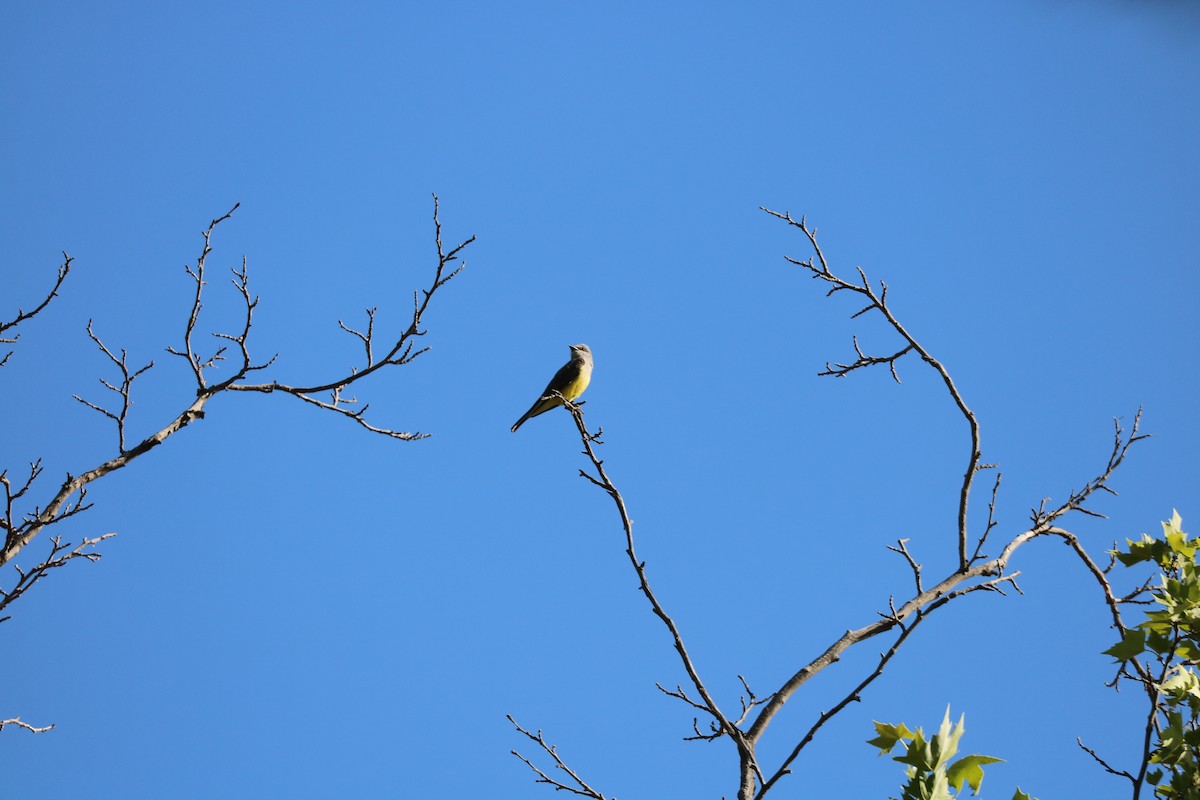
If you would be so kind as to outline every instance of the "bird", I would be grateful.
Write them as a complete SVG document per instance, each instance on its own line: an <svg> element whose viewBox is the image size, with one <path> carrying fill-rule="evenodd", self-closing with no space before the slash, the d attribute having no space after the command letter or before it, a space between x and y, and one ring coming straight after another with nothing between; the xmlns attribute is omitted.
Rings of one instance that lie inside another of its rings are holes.
<svg viewBox="0 0 1200 800"><path fill-rule="evenodd" d="M511 428L514 433L527 420L563 404L563 398L572 402L581 395L589 384L593 369L593 358L590 348L585 344L570 345L571 359L557 371L537 400L531 407Z"/></svg>

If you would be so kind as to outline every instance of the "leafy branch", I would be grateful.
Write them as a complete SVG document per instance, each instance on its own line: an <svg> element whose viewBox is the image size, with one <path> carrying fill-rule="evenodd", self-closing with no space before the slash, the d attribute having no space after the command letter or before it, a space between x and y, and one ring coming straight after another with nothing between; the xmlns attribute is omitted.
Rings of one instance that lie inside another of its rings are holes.
<svg viewBox="0 0 1200 800"><path fill-rule="evenodd" d="M897 762L906 765L906 781L902 796L905 800L951 800L961 794L964 783L977 795L981 788L984 766L1003 762L1000 758L977 754L967 755L951 761L958 752L960 741L965 731L964 718L960 716L958 723L952 724L948 707L936 734L928 738L921 727L911 730L902 723L897 725L875 722L877 736L867 742L882 755L891 753L899 744L904 752L892 758ZM1012 800L1036 800L1017 788Z"/></svg>
<svg viewBox="0 0 1200 800"><path fill-rule="evenodd" d="M1200 791L1200 645L1200 564L1196 563L1200 547L1200 537L1189 537L1182 529L1182 519L1176 511L1170 520L1162 522L1163 534L1159 539L1144 533L1140 540L1127 540L1125 550L1113 549L1114 558L1126 567L1150 563L1158 572L1159 584L1151 589L1147 583L1119 600L1114 597L1105 572L1099 577L1114 614L1114 625L1120 633L1120 641L1103 652L1118 660L1118 673L1112 684L1115 688L1122 679L1131 680L1142 688L1147 700L1142 749L1136 771L1117 768L1079 740L1078 745L1109 773L1130 782L1134 800L1139 799L1143 785L1151 785L1155 797L1170 800L1194 799ZM1140 624L1128 625L1122 620L1120 606L1134 602L1147 591L1153 602Z"/></svg>

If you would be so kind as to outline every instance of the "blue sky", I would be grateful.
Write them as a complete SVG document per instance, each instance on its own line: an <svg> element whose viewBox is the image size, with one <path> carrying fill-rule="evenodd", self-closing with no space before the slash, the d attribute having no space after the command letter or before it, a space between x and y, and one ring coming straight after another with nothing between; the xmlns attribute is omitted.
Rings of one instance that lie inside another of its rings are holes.
<svg viewBox="0 0 1200 800"><path fill-rule="evenodd" d="M886 545L906 536L931 575L951 568L956 490L966 454L965 428L932 372L907 359L897 386L882 372L818 379L825 361L847 358L853 333L875 353L898 348L876 319L848 319L859 306L824 293L782 258L808 256L803 240L757 207L808 214L835 269L887 280L895 313L950 370L983 424L984 460L1001 464L1000 533L1015 533L1042 497L1062 498L1097 472L1109 452L1113 416L1129 422L1140 406L1152 439L1137 448L1098 507L1111 519L1071 521L1095 554L1180 510L1186 531L1197 528L1196 212L1200 193L1200 14L1183 2L1015 2L1011 3L667 4L229 4L10 4L0 10L2 318L46 288L65 249L77 262L60 298L26 328L2 377L0 455L9 471L44 457L42 491L112 455L113 431L70 396L97 397L105 367L84 326L153 369L137 389L129 435L152 433L195 396L186 365L163 350L179 343L191 297L186 273L209 220L243 204L217 231L209 267L217 277L246 258L260 305L251 344L281 382L319 380L354 362L359 350L336 326L378 305L380 332L398 330L433 266L431 193L438 192L446 242L479 237L427 316L429 354L360 388L375 424L433 434L421 443L387 441L284 396L218 396L202 421L93 489L94 508L63 530L67 538L117 531L97 565L70 564L20 600L0 634L7 670L0 715L59 725L51 734L0 734L8 794L47 797L549 797L508 750L530 753L503 715L540 729L593 785L618 798L734 795L737 758L728 743L683 743L693 715L654 688L685 679L665 633L638 592L611 500L577 476L584 463L569 415L555 411L508 432L576 342L588 342L597 359L586 418L605 429L605 464L627 500L651 580L723 705L735 705L740 673L762 694L910 587L910 575ZM1111 630L1095 586L1059 544L1039 540L1018 553L1024 596L975 596L935 614L860 702L825 727L778 794L884 797L899 790L901 768L868 749L872 719L936 727L947 705L967 716L966 748L1007 759L986 773L989 796L1122 796L1124 788L1077 750L1075 736L1127 764L1142 723L1132 694L1109 691ZM876 642L815 679L768 732L762 754L777 759L886 644ZM237 315L234 290L214 277L204 309L213 330Z"/></svg>

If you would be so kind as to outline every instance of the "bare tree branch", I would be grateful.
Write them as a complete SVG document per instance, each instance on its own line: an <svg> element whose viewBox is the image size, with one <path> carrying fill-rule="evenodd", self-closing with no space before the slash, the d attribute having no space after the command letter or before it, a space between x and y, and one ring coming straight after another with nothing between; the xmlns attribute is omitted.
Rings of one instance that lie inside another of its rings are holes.
<svg viewBox="0 0 1200 800"><path fill-rule="evenodd" d="M873 310L879 311L894 330L907 342L907 346L892 356L881 358L866 358L854 341L860 359L840 371L836 368L821 374L846 375L852 370L884 363L889 364L894 379L898 380L895 371L895 361L908 352L915 352L939 374L957 408L968 424L970 435L970 450L959 495L958 528L959 568L965 571L968 566L967 552L968 532L968 501L981 456L980 427L975 415L967 405L945 366L931 355L905 328L893 314L887 303L887 284L880 282L880 292L875 291L861 267L856 267L861 283L847 282L832 272L817 242L816 229L808 227L804 217L797 221L787 212L777 212L762 207L763 211L786 222L804 233L812 247L819 262L815 263L812 258L803 261L787 258L789 262L807 269L813 277L831 285L828 296L840 291L847 291L860 295L870 302L854 316Z"/></svg>
<svg viewBox="0 0 1200 800"><path fill-rule="evenodd" d="M555 762L555 769L565 772L570 778L570 784L559 781L549 776L515 749L510 752L526 764L538 777L536 782L548 784L557 791L562 791L599 800L616 800L616 798L607 798L601 793L589 785L561 759L557 752L556 747L547 743L544 738L541 730L534 734L520 726L510 714L505 716L513 724L517 731L531 740Z"/></svg>
<svg viewBox="0 0 1200 800"><path fill-rule="evenodd" d="M654 614L664 623L672 638L674 647L690 680L701 698L705 709L712 716L715 729L730 737L737 747L743 766L743 791L748 784L752 792L754 779L763 780L763 773L757 762L752 745L740 728L723 713L702 679L685 645L677 624L658 600L649 583L644 561L639 560L635 550L632 524L622 495L607 474L603 463L592 446L601 443L602 429L593 434L587 430L580 405L559 396L574 418L584 448L583 452L591 462L596 478L581 469L580 475L606 491L615 503L625 535L627 556L638 578L640 590L649 602Z"/></svg>
<svg viewBox="0 0 1200 800"><path fill-rule="evenodd" d="M977 536L969 559L968 505L977 472L997 466L981 463L980 426L945 367L899 322L888 303L886 283L876 289L861 268L857 268L858 282L846 281L832 272L813 230L801 219L763 209L804 232L815 254L806 261L788 259L830 286L827 295L848 291L868 301L854 316L877 310L906 344L891 355L869 355L854 338L855 361L828 365L823 375L844 376L859 369L886 364L897 382L896 363L910 352L915 353L938 374L967 426L969 452L957 497L956 564L950 572L931 585L903 538L888 548L903 556L913 575L914 593L898 604L889 597L887 612L868 624L845 632L760 702L744 685L751 700L742 699L742 715L735 721L722 712L688 652L679 628L650 587L645 564L636 554L631 523L625 503L596 452L603 431L589 432L580 405L563 400L574 418L591 470L580 470L580 475L611 496L615 504L626 539L626 552L638 578L640 589L669 633L692 687L659 690L711 718L706 733L694 717L694 735L685 738L709 741L729 736L739 753L739 800L760 800L778 783L822 726L850 704L859 700L863 691L878 678L915 628L936 609L975 592L1005 593L1006 588L1021 592L1016 580L1021 572L1009 570L1009 563L1023 544L1044 536L1070 537L1078 548L1078 540L1058 524L1070 512L1099 516L1088 504L1097 492L1114 493L1107 483L1134 443L1146 437L1139 434L1140 412L1128 434L1117 421L1112 450L1103 470L1056 506L1048 506L1048 499L1033 511L1030 526L1011 535L993 558L983 554L982 547L998 526L996 504L1001 477L999 471L993 484L985 529ZM755 752L768 727L795 693L816 674L841 660L848 649L898 628L898 636L870 670L841 700L822 713L769 777L765 778ZM1079 546L1079 551L1103 583L1104 577ZM1115 610L1117 602L1108 590L1109 603Z"/></svg>
<svg viewBox="0 0 1200 800"><path fill-rule="evenodd" d="M57 535L50 537L52 545L49 555L39 564L28 570L24 570L14 563L13 565L18 575L18 580L11 589L0 588L0 613L38 581L45 577L50 570L64 566L73 559L82 558L93 563L101 559L101 554L90 550L97 544L116 535L113 531L94 538L85 538L77 545L62 542L61 537ZM0 623L10 620L12 616L2 616Z"/></svg>
<svg viewBox="0 0 1200 800"><path fill-rule="evenodd" d="M352 384L389 365L401 366L409 363L428 351L429 347L415 348L416 341L427 332L420 326L435 292L458 275L466 266L465 262L451 269L463 250L476 239L472 236L447 251L442 240L438 198L434 194L434 211L435 239L438 261L433 280L429 288L414 292L414 307L410 322L382 358L377 361L374 356L375 308L368 309L368 325L365 333L349 328L339 319L339 327L359 339L365 348L366 362L362 368L355 367L341 377L315 385L298 386L277 382L254 384L235 383L242 375L225 383L230 390L268 393L283 392L324 409L336 412L352 419L370 431L405 440L426 438L427 434L402 432L374 427L363 420L362 415L366 408L350 408L356 401L352 398L344 398L341 393ZM330 400L320 400L311 395L330 392Z"/></svg>
<svg viewBox="0 0 1200 800"><path fill-rule="evenodd" d="M1140 782L1131 774L1123 770L1117 770L1110 765L1093 750L1082 743L1081 739L1077 737L1077 743L1079 747L1087 753L1103 768L1109 773L1115 776L1123 777L1131 781L1133 785L1135 799L1138 795Z"/></svg>
<svg viewBox="0 0 1200 800"><path fill-rule="evenodd" d="M1042 515L1035 525L1012 537L997 557L971 564L966 571L954 571L933 586L917 593L883 618L867 626L846 632L820 655L795 673L769 700L746 732L747 738L756 745L772 720L801 686L819 672L840 660L844 652L853 646L881 634L919 614L928 614L931 610L957 598L976 591L1001 591L1001 583L1013 583L1018 573L1006 573L1009 561L1022 545L1037 537L1051 535L1061 536L1065 531L1053 527L1053 522L1069 511L1081 508L1094 492L1099 491L1120 463L1132 442L1146 437L1137 435L1137 423L1127 437L1118 426L1117 432L1120 442L1104 471L1060 506Z"/></svg>
<svg viewBox="0 0 1200 800"><path fill-rule="evenodd" d="M115 404L96 403L75 394L75 400L112 420L117 428L117 454L78 475L67 474L47 504L24 510L18 508L43 470L40 459L32 463L24 480L11 480L7 470L0 471L0 486L5 494L0 520L4 543L0 555L0 567L12 563L17 579L10 588L0 588L0 613L52 571L79 557L94 562L101 557L93 548L114 533L84 539L77 545L63 542L58 535L50 536L50 554L32 568L24 569L13 561L40 533L91 507L85 502L89 485L144 455L193 422L203 418L208 400L227 390L268 392L278 390L290 393L309 403L351 418L369 431L404 440L424 438L427 434L401 432L371 425L362 418L368 407L354 408L355 399L342 397L345 387L386 366L407 364L428 348L413 352L413 339L426 333L419 325L435 293L462 270L465 264L449 269L474 236L447 251L443 244L436 194L433 213L438 260L432 285L420 295L414 293L414 311L410 323L382 361L373 357L374 309L369 310L366 334L350 330L366 345L366 369L352 368L343 376L311 388L292 388L278 383L254 385L242 383L248 374L268 368L276 358L257 364L251 358L249 339L259 298L250 292L246 258L232 273L232 283L244 310L240 326L232 332L214 332L212 336L224 343L201 355L197 340L213 234L219 225L230 219L240 204L212 221L202 233L204 244L195 264L184 268L194 283L193 301L184 326L182 349L167 347L168 352L187 360L195 383L195 398L166 425L127 448L126 429L132 401L131 392L134 381L154 366L154 361L136 370L129 366L127 350L121 349L119 356L102 341L88 321L87 335L120 373L119 381L100 380L103 387L117 396ZM55 284L44 300L30 312L19 311L13 321L0 324L0 333L38 314L55 297L73 263L66 253ZM209 380L209 372L228 359L234 363L232 374L219 381ZM15 718L0 723L0 728L9 723L38 733L51 727L35 728ZM329 401L311 397L312 392L330 392ZM17 337L0 340L11 345Z"/></svg>
<svg viewBox="0 0 1200 800"><path fill-rule="evenodd" d="M377 307L370 307L365 310L368 320L367 328L365 333L349 327L342 320L338 320L338 324L341 329L361 340L364 346L367 366L370 367L374 365L373 344L374 327L375 315L377 311Z"/></svg>
<svg viewBox="0 0 1200 800"><path fill-rule="evenodd" d="M971 559L971 563L987 557L980 554L988 536L998 523L995 516L997 497L1003 474L997 470L988 507L988 516L985 528L977 541ZM997 465L980 465L978 469L992 469Z"/></svg>
<svg viewBox="0 0 1200 800"><path fill-rule="evenodd" d="M755 798L762 798L775 784L778 780L791 772L790 767L806 745L811 742L820 728L829 720L852 702L861 702L861 692L883 673L885 667L898 651L900 647L916 627L936 608L945 605L943 601L915 615L913 621L908 626L896 621L902 631L888 650L881 654L874 670L870 673L835 705L828 710L821 712L816 721L784 760L772 776L762 784Z"/></svg>
<svg viewBox="0 0 1200 800"><path fill-rule="evenodd" d="M1102 472L1060 506L1044 513L1037 524L1013 536L997 557L971 564L966 571L955 570L931 587L918 589L916 593L898 607L892 604L889 612L867 626L846 632L819 656L798 671L775 692L763 701L749 728L744 731L721 712L688 653L676 622L668 615L650 587L644 563L637 558L633 545L632 525L622 496L613 484L593 446L603 432L590 433L584 424L582 409L575 403L563 402L575 418L585 454L592 463L593 473L581 470L579 474L606 491L615 501L626 537L627 553L639 579L639 587L671 634L675 647L700 699L694 699L680 687L660 690L713 717L710 733L703 733L694 720L695 736L686 738L712 740L728 734L738 747L742 765L739 798L761 798L790 768L791 763L820 727L854 700L865 687L875 680L914 627L932 611L956 599L978 591L1003 592L1003 584L1014 585L1019 572L1007 572L1008 563L1021 545L1039 536L1058 535L1051 522L1071 510L1079 510L1093 493L1100 490L1120 462L1130 443L1141 438L1135 431L1127 438L1118 427L1121 444ZM902 634L877 665L844 700L823 714L771 778L764 780L754 751L769 724L795 692L815 674L839 661L847 649L899 626ZM906 557L918 580L921 570L909 553ZM905 556L908 551L903 540L893 549ZM755 779L763 789L755 792Z"/></svg>
<svg viewBox="0 0 1200 800"><path fill-rule="evenodd" d="M4 516L5 545L0 554L0 567L8 563L44 529L88 508L84 503L87 485L129 464L193 422L203 418L208 400L226 390L266 391L290 389L274 384L254 386L237 383L251 372L267 368L275 358L260 364L252 362L248 342L258 298L250 293L245 258L240 269L233 270L233 284L242 301L244 313L240 328L234 333L215 332L214 337L229 343L201 356L195 342L201 312L207 260L212 251L212 234L240 207L236 204L229 212L211 221L202 234L204 245L195 265L185 269L196 285L192 305L185 324L182 349L168 348L168 352L187 359L196 384L196 397L166 425L127 449L124 436L132 382L154 364L131 372L124 349L118 358L88 326L89 336L121 373L121 383L101 383L120 398L119 411L76 397L82 403L117 422L119 449L116 456L79 474L67 475L49 502L19 516L14 506L41 472L41 462L34 462L28 480L14 489L5 472L0 474L0 482L6 493ZM352 410L345 405L356 401L341 397L343 388L385 365L406 363L416 356L411 351L411 337L425 335L418 325L436 290L456 275L465 265L446 271L466 246L475 240L473 236L447 252L442 243L437 200L434 196L434 219L438 261L432 286L424 292L424 301L418 304L411 324L385 359L364 370L353 370L336 380L312 389L296 389L297 396L312 391L331 391L330 401L303 396L305 401L352 418L368 430L401 439L423 439L427 434L400 432L368 424L361 416L367 407ZM209 381L206 372L225 360L231 344L237 354L234 373L220 382ZM61 270L60 281L69 265L69 261Z"/></svg>
<svg viewBox="0 0 1200 800"><path fill-rule="evenodd" d="M7 726L13 726L22 728L34 733L43 733L55 728L53 724L41 727L36 727L17 718L11 718L4 720L0 720L0 730Z"/></svg>
<svg viewBox="0 0 1200 800"><path fill-rule="evenodd" d="M18 341L20 336L19 332L4 336L5 332L34 317L47 307L50 302L57 296L58 292L69 273L73 264L73 260L64 250L63 255L63 263L58 267L56 281L50 290L37 306L30 311L26 312L18 308L16 316L9 321L0 321L0 344L14 344ZM0 358L0 366L4 366L13 352L9 351Z"/></svg>
<svg viewBox="0 0 1200 800"><path fill-rule="evenodd" d="M915 590L918 594L923 591L922 580L922 566L917 563L907 548L908 538L897 539L897 546L888 545L887 549L891 550L900 554L904 557L913 573L915 585Z"/></svg>
<svg viewBox="0 0 1200 800"><path fill-rule="evenodd" d="M132 385L135 380L154 366L153 361L131 373L127 364L127 352L122 347L119 359L109 350L92 329L92 320L88 320L87 329L88 336L120 371L122 376L120 385L116 386L101 378L100 383L106 388L119 396L121 403L120 411L115 413L82 398L78 395L72 395L79 402L111 419L116 423L118 434L118 452L125 453L125 425L129 409L132 404L130 393Z"/></svg>
<svg viewBox="0 0 1200 800"><path fill-rule="evenodd" d="M206 230L202 232L204 244L195 269L190 266L185 266L185 270L193 279L196 285L193 302L185 327L184 338L184 351L178 351L171 347L167 347L167 352L186 358L192 370L197 384L197 393L201 395L208 387L203 373L205 369L214 365L223 358L224 348L220 348L210 357L202 360L196 353L193 344L193 338L202 306L202 292L205 285L204 275L206 260L211 251L211 236L218 225L229 219L240 206L240 201L221 217L212 220Z"/></svg>

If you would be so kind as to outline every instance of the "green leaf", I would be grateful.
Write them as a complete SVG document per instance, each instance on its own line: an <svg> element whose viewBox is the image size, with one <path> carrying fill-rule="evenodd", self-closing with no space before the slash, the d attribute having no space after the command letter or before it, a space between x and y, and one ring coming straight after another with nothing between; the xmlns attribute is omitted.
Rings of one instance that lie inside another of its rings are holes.
<svg viewBox="0 0 1200 800"><path fill-rule="evenodd" d="M1170 531L1165 534L1167 544L1174 553L1189 561L1193 559L1196 553L1196 547L1194 542L1190 542L1185 534L1181 531Z"/></svg>
<svg viewBox="0 0 1200 800"><path fill-rule="evenodd" d="M1113 553L1126 566L1146 561L1154 562L1160 570L1160 584L1150 591L1156 605L1145 611L1144 619L1117 644L1104 652L1120 660L1138 657L1139 653L1156 657L1168 671L1154 687L1157 691L1155 724L1158 740L1147 754L1147 763L1158 766L1146 771L1145 780L1159 800L1200 800L1200 672L1197 668L1200 654L1200 538L1191 538L1182 530L1182 518L1174 509L1171 519L1162 523L1163 537L1159 541L1144 534L1139 541L1127 540L1129 554ZM1028 800L1020 795L1014 800Z"/></svg>
<svg viewBox="0 0 1200 800"><path fill-rule="evenodd" d="M1169 620L1149 619L1138 626L1148 632L1145 643L1145 649L1164 656L1171 652L1174 646L1172 624ZM1149 612L1146 617L1152 617L1156 612Z"/></svg>
<svg viewBox="0 0 1200 800"><path fill-rule="evenodd" d="M960 721L955 725L951 725L950 714L950 708L948 705L937 735L931 742L932 747L933 763L936 768L943 768L955 754L958 749L958 743L964 732L965 715L960 715Z"/></svg>
<svg viewBox="0 0 1200 800"><path fill-rule="evenodd" d="M881 755L890 752L900 741L914 738L914 732L908 729L904 724L894 725L875 721L874 724L878 735L874 738L867 741L868 744L878 748Z"/></svg>
<svg viewBox="0 0 1200 800"><path fill-rule="evenodd" d="M1121 642L1101 652L1112 656L1119 661L1125 661L1139 656L1145 650L1145 632L1140 628L1134 628L1127 631Z"/></svg>
<svg viewBox="0 0 1200 800"><path fill-rule="evenodd" d="M1181 529L1182 521L1177 511L1173 510L1172 520L1162 522L1163 536L1167 552L1159 552L1159 563L1163 566L1167 566L1177 569L1194 563L1197 551L1200 547L1200 539L1189 539L1187 534ZM1170 559L1164 558L1169 551Z"/></svg>
<svg viewBox="0 0 1200 800"><path fill-rule="evenodd" d="M1018 787L1015 792L1012 800L1037 800L1037 798L1032 797L1021 790Z"/></svg>
<svg viewBox="0 0 1200 800"><path fill-rule="evenodd" d="M1183 641L1176 647L1175 654L1179 659L1193 661L1200 659L1200 647L1196 642L1190 641Z"/></svg>
<svg viewBox="0 0 1200 800"><path fill-rule="evenodd" d="M1152 561L1156 563L1163 563L1168 551L1164 542L1154 539L1147 534L1143 534L1142 538L1137 541L1127 539L1128 553L1123 553L1115 550L1114 554L1123 565L1128 567L1146 561Z"/></svg>
<svg viewBox="0 0 1200 800"><path fill-rule="evenodd" d="M957 792L961 792L962 786L965 781L970 787L973 794L978 794L983 777L982 765L1002 762L1002 759L981 755L969 755L960 759L950 766L947 771L947 781Z"/></svg>
<svg viewBox="0 0 1200 800"><path fill-rule="evenodd" d="M920 772L931 772L936 762L932 754L930 744L925 740L922 729L918 728L913 734L912 742L908 744L904 755L892 757L897 762L910 765Z"/></svg>
<svg viewBox="0 0 1200 800"><path fill-rule="evenodd" d="M938 770L933 774L928 796L930 800L955 800L953 796L949 793L949 788L944 771Z"/></svg>
<svg viewBox="0 0 1200 800"><path fill-rule="evenodd" d="M1182 531L1182 520L1177 510L1173 509L1172 518L1168 521L1161 522L1163 529L1164 537L1168 537L1173 534L1185 535Z"/></svg>
<svg viewBox="0 0 1200 800"><path fill-rule="evenodd" d="M1181 697L1188 694L1197 695L1200 691L1200 681L1195 672L1183 666L1178 666L1172 669L1172 674L1158 686L1163 692L1175 696Z"/></svg>

